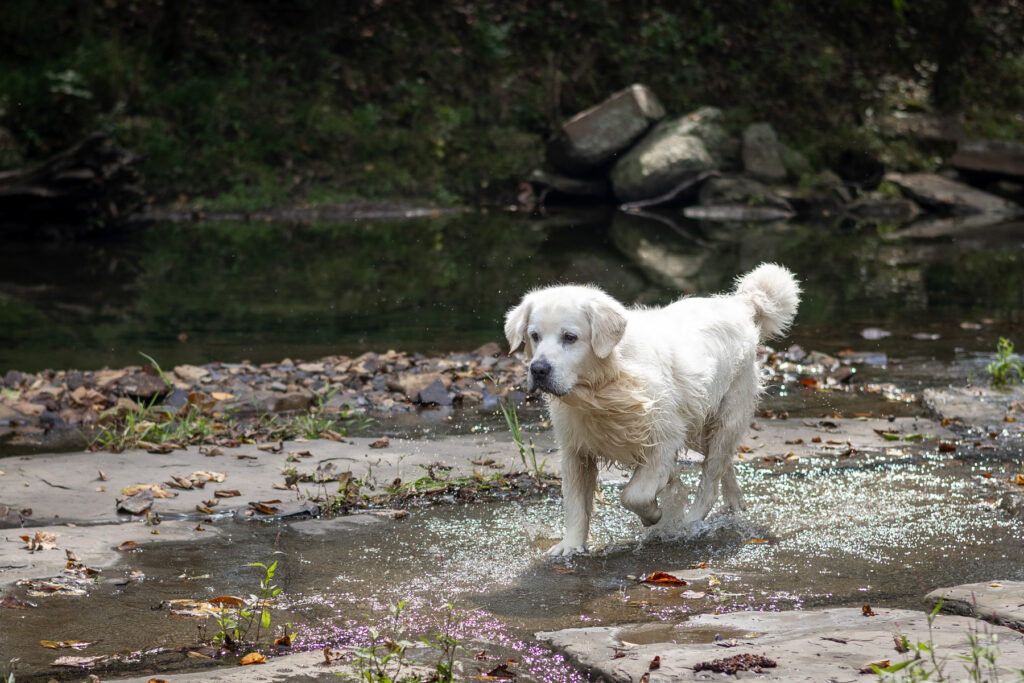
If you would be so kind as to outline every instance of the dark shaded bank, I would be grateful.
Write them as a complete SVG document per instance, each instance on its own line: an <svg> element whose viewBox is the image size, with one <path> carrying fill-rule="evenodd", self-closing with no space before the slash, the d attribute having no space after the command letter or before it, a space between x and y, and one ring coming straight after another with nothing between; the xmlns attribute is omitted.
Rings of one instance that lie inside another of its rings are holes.
<svg viewBox="0 0 1024 683"><path fill-rule="evenodd" d="M12 0L0 12L0 170L47 157L97 129L110 130L116 142L143 156L148 191L160 203L182 195L216 197L215 206L252 207L350 197L420 196L446 203L468 198L511 199L515 186L538 162L544 140L568 117L633 82L648 83L674 113L712 104L723 109L736 128L758 120L769 121L819 167L833 165L846 150L877 151L879 139L868 120L870 112L960 111L970 136L1014 139L1023 124L1013 115L1024 102L1022 50L1024 15L1020 2L776 2L769 5L743 0L715 3L521 2L400 3L359 0L340 6L326 0L257 3L188 1L163 3ZM899 142L894 156L917 162L925 158Z"/></svg>

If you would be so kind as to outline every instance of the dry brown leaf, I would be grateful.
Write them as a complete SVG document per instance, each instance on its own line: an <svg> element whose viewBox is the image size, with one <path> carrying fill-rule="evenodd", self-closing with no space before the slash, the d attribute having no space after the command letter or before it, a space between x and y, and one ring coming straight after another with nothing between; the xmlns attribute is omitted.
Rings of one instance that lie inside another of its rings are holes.
<svg viewBox="0 0 1024 683"><path fill-rule="evenodd" d="M247 665L263 663L266 661L266 656L258 652L253 652L246 655L239 661L239 665L243 666Z"/></svg>
<svg viewBox="0 0 1024 683"><path fill-rule="evenodd" d="M642 580L643 583L648 583L660 585L676 585L683 586L688 585L687 582L672 575L665 572L658 571L649 575Z"/></svg>
<svg viewBox="0 0 1024 683"><path fill-rule="evenodd" d="M235 489L218 489L214 491L214 496L218 498L225 498L236 497L241 495L239 490Z"/></svg>
<svg viewBox="0 0 1024 683"><path fill-rule="evenodd" d="M40 531L36 531L34 536L30 537L22 534L20 538L27 543L27 549L33 552L38 550L57 549L56 539L59 534Z"/></svg>
<svg viewBox="0 0 1024 683"><path fill-rule="evenodd" d="M120 551L130 551L138 549L138 543L133 540L129 540L120 544L116 549Z"/></svg>

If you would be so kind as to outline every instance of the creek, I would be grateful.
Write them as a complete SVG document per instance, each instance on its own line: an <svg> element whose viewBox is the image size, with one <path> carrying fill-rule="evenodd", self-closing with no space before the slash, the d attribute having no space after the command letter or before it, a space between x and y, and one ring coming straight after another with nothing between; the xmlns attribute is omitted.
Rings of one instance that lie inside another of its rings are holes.
<svg viewBox="0 0 1024 683"><path fill-rule="evenodd" d="M792 386L772 388L762 407L788 411L792 419L856 413L924 415L915 398L922 389L980 378L1000 336L1021 337L1024 284L1019 235L901 242L883 230L791 225L675 228L575 213L536 222L514 215L472 214L425 220L303 226L234 224L164 225L97 243L49 246L41 258L37 246L15 244L0 255L4 316L33 324L0 326L0 370L135 364L142 349L166 365L247 359L254 362L393 348L428 353L470 348L500 338L501 315L529 287L556 281L594 281L625 301L662 304L687 288L701 292L728 289L734 276L764 260L780 261L798 273L806 290L795 328L785 343L834 354L846 349L860 353L856 384L891 383L909 397L895 401L878 392L820 392ZM721 610L781 610L871 604L920 609L922 595L935 587L996 579L1024 580L1024 517L1019 506L986 488L984 473L1021 466L1020 447L963 450L952 460L933 447L886 450L860 458L815 460L779 466L751 462L739 470L749 509L741 516L718 516L673 538L643 540L638 520L618 506L616 472L605 481L592 532L593 553L559 564L542 558L545 540L560 535L560 500L435 506L415 510L407 519L361 524L339 520L263 526L225 521L219 542L163 543L126 556L109 574L144 573L143 581L105 581L85 598L47 597L39 609L1 615L3 657L21 656L25 680L48 680L54 653L38 647L39 640L97 639L96 654L182 648L197 643L197 621L170 618L161 601L253 593L260 574L247 563L277 561L281 594L273 610L274 625L288 622L301 650L360 643L391 605L404 600L406 616L423 635L433 634L449 600L459 615L465 672L476 675L511 657L522 681L579 681L587 678L534 640L533 632L587 625L675 623L691 614ZM437 439L446 434L500 428L494 415L457 411L449 421L434 411L378 420L371 430ZM692 594L640 584L634 578L655 571L678 571L703 562L720 583L717 592L694 584ZM204 665L179 653L145 656L120 670L177 670ZM645 244L676 256L675 266L650 260ZM544 433L543 415L526 411L527 430ZM683 474L688 490L696 483L695 468Z"/></svg>

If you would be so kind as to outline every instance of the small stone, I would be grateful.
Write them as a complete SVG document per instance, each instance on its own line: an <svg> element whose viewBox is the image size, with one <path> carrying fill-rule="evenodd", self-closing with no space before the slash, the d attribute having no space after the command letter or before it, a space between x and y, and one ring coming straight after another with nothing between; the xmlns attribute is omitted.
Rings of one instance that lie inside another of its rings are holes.
<svg viewBox="0 0 1024 683"><path fill-rule="evenodd" d="M186 382L196 383L209 375L209 371L202 367L190 365L181 365L174 368L173 373Z"/></svg>
<svg viewBox="0 0 1024 683"><path fill-rule="evenodd" d="M446 406L452 405L452 399L441 379L435 379L433 382L419 392L418 397L418 401L422 404L432 404Z"/></svg>

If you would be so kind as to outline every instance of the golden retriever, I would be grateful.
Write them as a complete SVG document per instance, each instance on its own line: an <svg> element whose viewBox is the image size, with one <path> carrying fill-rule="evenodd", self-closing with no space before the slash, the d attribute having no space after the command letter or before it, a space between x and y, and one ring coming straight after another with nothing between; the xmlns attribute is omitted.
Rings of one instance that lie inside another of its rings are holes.
<svg viewBox="0 0 1024 683"><path fill-rule="evenodd" d="M764 264L737 280L733 292L710 297L686 297L662 308L627 308L595 286L558 285L531 291L505 317L505 333L512 353L524 343L529 357L528 388L544 391L561 454L565 524L564 539L548 551L552 556L585 552L599 464L614 463L634 471L621 494L622 505L637 514L647 527L663 517L657 497L677 474L676 459L680 449L691 449L704 455L700 483L683 520L688 522L705 519L719 496L719 484L729 510L744 509L733 463L734 454L752 419L762 387L756 359L759 341L783 334L792 322L801 296L799 286L791 271L774 264Z"/></svg>

